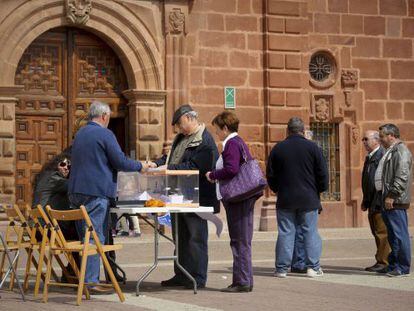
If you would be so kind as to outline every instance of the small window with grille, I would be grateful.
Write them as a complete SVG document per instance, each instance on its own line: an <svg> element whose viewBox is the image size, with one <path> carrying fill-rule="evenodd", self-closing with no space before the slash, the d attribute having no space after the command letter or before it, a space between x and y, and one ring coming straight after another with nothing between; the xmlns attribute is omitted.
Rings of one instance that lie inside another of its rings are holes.
<svg viewBox="0 0 414 311"><path fill-rule="evenodd" d="M340 172L339 149L339 124L335 123L318 122L314 122L310 124L311 130L313 133L313 139L321 148L324 156L327 162L328 169L329 173L329 187L327 191L321 194L321 200L328 201L340 201Z"/></svg>

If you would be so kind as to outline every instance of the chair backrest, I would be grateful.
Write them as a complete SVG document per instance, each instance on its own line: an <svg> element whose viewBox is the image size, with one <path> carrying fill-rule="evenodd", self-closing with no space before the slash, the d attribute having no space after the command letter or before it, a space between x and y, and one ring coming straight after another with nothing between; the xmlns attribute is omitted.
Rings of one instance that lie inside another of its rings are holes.
<svg viewBox="0 0 414 311"><path fill-rule="evenodd" d="M28 224L20 209L16 206L4 206L4 210L9 222L6 228L5 239L7 243L20 243L24 242L24 233L27 233Z"/></svg>
<svg viewBox="0 0 414 311"><path fill-rule="evenodd" d="M56 238L61 239L61 243L63 246L67 244L66 240L61 232L58 221L84 221L86 226L85 230L85 234L82 238L81 235L79 238L84 241L88 241L91 235L95 242L95 244L101 246L101 244L88 214L85 207L82 204L79 209L75 210L66 211L58 210L53 210L50 206L46 206L46 209L52 223L54 229L52 232L51 243L55 243Z"/></svg>

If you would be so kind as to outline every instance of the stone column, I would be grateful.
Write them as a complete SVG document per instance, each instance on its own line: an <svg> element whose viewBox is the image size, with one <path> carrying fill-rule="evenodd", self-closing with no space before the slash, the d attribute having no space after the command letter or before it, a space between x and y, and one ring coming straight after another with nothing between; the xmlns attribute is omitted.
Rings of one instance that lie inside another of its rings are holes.
<svg viewBox="0 0 414 311"><path fill-rule="evenodd" d="M135 90L131 89L123 92L123 95L128 99L129 119L129 142L130 150L135 150L137 159L145 160L147 156L151 159L154 159L158 157L162 154L163 146L165 139L165 105L166 91L159 91Z"/></svg>
<svg viewBox="0 0 414 311"><path fill-rule="evenodd" d="M22 88L12 86L10 87L0 87L0 203L10 204L16 202L15 177L16 166L15 149L16 140L15 121L15 107L18 100L15 96L17 95Z"/></svg>

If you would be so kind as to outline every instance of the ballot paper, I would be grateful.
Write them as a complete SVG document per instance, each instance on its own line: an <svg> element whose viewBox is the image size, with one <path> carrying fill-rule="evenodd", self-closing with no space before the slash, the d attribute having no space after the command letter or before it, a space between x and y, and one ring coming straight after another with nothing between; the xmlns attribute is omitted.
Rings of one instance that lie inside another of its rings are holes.
<svg viewBox="0 0 414 311"><path fill-rule="evenodd" d="M223 223L221 219L215 214L211 213L202 213L196 212L196 213L199 217L208 221L210 221L215 225L216 229L216 233L217 237L220 237L221 234L223 229Z"/></svg>

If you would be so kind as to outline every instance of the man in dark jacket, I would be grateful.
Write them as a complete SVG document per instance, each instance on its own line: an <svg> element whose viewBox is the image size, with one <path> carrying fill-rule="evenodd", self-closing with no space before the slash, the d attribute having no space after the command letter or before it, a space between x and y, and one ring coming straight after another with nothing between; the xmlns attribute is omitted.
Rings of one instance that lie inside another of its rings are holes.
<svg viewBox="0 0 414 311"><path fill-rule="evenodd" d="M408 228L407 210L410 206L411 196L412 172L412 155L408 148L400 139L400 133L398 127L393 124L385 124L380 127L380 138L382 146L386 149L385 153L378 166L375 176L375 186L377 190L382 190L383 208L382 215L388 231L388 240L391 247L391 252L388 258L389 265L387 269L387 276L394 277L406 276L410 274L411 256L411 243Z"/></svg>
<svg viewBox="0 0 414 311"><path fill-rule="evenodd" d="M366 271L375 272L382 270L388 266L388 256L391 250L388 242L387 231L385 224L382 218L381 211L382 202L381 193L375 189L375 172L384 153L383 149L380 145L378 131L370 130L366 131L362 140L364 147L368 153L365 159L362 175L362 180L361 182L363 194L363 199L361 205L362 211L368 211L368 218L371 230L372 233L375 239L377 249L375 257L377 262L372 266L365 268Z"/></svg>
<svg viewBox="0 0 414 311"><path fill-rule="evenodd" d="M295 239L296 228L300 228L303 236L305 247L307 274L310 278L324 275L319 263L322 247L322 243L317 229L318 211L321 207L320 194L328 188L328 173L326 163L321 150L317 144L304 138L304 123L300 118L294 117L289 120L287 128L289 136L283 141L274 146L269 156L267 167L267 179L269 187L277 196L276 206L278 229L278 237L276 247L276 271L275 276L285 278L291 265Z"/></svg>
<svg viewBox="0 0 414 311"><path fill-rule="evenodd" d="M102 244L105 244L105 234L108 230L109 202L115 199L116 195L117 171L140 171L143 167L142 163L127 158L122 151L113 132L107 129L109 123L111 110L108 105L101 102L96 101L91 104L89 112L89 122L78 131L74 140L71 153L72 157L72 164L68 188L69 198L72 208L79 208L80 205L84 205L90 217L96 232ZM99 283L100 262L99 255L88 257L85 278L85 283ZM92 288L92 293L104 292L106 288L96 286ZM77 225L80 238L84 237L84 225Z"/></svg>
<svg viewBox="0 0 414 311"><path fill-rule="evenodd" d="M207 172L212 170L218 158L218 152L217 147L213 138L204 125L199 123L197 112L193 110L190 105L183 105L176 110L173 116L172 125L177 125L181 131L174 139L170 153L155 162L156 166L161 166L166 164L169 170L199 170L199 201L201 206L214 206L215 212L219 212L219 203L216 196L215 184L208 182L205 176ZM204 288L207 280L208 254L208 232L207 221L192 213L172 214L174 224L174 217L177 217L178 223L178 229L179 257L180 263L195 279L199 288ZM191 289L193 286L176 264L174 267L175 274L171 279L160 282L162 286L184 286Z"/></svg>

